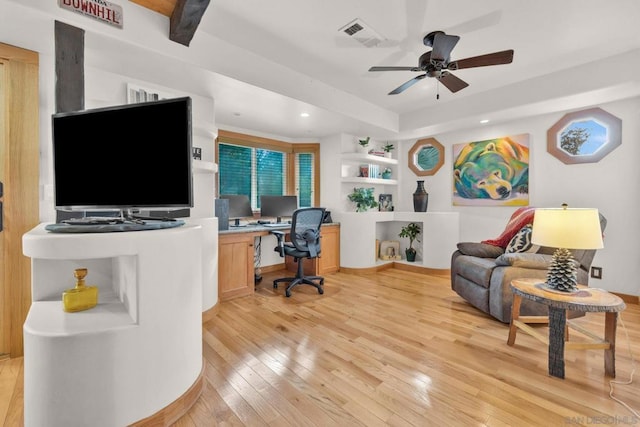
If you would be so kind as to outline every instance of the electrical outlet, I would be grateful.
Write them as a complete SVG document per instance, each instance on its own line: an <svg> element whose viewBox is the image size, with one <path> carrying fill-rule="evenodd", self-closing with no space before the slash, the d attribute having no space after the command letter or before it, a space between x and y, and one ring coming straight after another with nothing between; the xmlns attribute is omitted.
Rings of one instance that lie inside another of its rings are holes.
<svg viewBox="0 0 640 427"><path fill-rule="evenodd" d="M596 279L602 279L602 267L598 267L592 266L590 270L590 277Z"/></svg>

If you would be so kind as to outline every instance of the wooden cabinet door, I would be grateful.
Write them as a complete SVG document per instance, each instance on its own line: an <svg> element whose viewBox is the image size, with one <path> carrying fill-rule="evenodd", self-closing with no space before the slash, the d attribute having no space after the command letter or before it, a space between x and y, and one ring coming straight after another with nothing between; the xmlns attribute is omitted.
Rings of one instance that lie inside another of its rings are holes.
<svg viewBox="0 0 640 427"><path fill-rule="evenodd" d="M219 299L223 301L242 296L251 295L254 291L254 239L253 234L245 234L219 235L219 274L218 279Z"/></svg>
<svg viewBox="0 0 640 427"><path fill-rule="evenodd" d="M340 259L340 229L338 225L331 225L321 227L321 253L319 258L303 260L304 275L321 275L333 272L339 271ZM292 257L287 256L285 262L287 270L292 272L296 272L297 264ZM288 234L286 240L290 240Z"/></svg>
<svg viewBox="0 0 640 427"><path fill-rule="evenodd" d="M318 266L317 270L319 275L321 275L338 271L340 267L340 226L326 226L321 228L321 249L321 256L317 259Z"/></svg>

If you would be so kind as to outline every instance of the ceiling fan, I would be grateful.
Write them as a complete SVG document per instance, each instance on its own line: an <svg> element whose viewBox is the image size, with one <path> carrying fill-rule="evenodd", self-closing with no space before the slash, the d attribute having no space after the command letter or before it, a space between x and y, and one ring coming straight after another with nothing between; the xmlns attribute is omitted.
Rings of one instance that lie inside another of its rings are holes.
<svg viewBox="0 0 640 427"><path fill-rule="evenodd" d="M448 71L512 63L514 50L507 50L458 60L450 61L450 54L461 37L446 34L442 31L432 31L424 37L423 42L426 46L432 47L432 50L425 53L420 56L417 67L407 66L373 66L368 71L410 71L423 73L404 83L389 93L389 95L399 94L414 84L426 77L434 77L454 94L469 85L465 82Z"/></svg>

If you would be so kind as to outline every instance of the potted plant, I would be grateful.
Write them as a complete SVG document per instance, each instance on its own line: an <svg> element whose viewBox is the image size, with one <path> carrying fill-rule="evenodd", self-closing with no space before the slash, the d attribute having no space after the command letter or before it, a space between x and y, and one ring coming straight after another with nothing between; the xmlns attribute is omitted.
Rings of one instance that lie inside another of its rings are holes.
<svg viewBox="0 0 640 427"><path fill-rule="evenodd" d="M358 140L358 145L360 149L360 151L366 154L368 153L369 149L369 144L370 138L368 135L366 138Z"/></svg>
<svg viewBox="0 0 640 427"><path fill-rule="evenodd" d="M388 167L384 169L381 175L383 179L390 179L392 174L392 170Z"/></svg>
<svg viewBox="0 0 640 427"><path fill-rule="evenodd" d="M356 212L364 212L371 208L375 208L378 207L378 203L375 199L374 194L374 188L354 188L354 190L348 197L350 201L356 203Z"/></svg>
<svg viewBox="0 0 640 427"><path fill-rule="evenodd" d="M385 156L391 159L392 155L391 151L395 148L393 144L389 143L387 143L387 144L383 146L383 151L385 152Z"/></svg>
<svg viewBox="0 0 640 427"><path fill-rule="evenodd" d="M416 223L412 222L401 228L399 235L399 237L404 238L409 238L409 247L405 251L406 256L408 262L414 262L416 257L416 249L413 248L413 244L414 240L420 242L417 236L420 234L421 230L420 226Z"/></svg>

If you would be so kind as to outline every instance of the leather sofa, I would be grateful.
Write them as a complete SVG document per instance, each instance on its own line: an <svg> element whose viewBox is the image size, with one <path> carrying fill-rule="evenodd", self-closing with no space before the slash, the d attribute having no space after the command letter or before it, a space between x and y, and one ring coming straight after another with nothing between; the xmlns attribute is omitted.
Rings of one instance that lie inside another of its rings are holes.
<svg viewBox="0 0 640 427"><path fill-rule="evenodd" d="M505 253L505 248L484 242L462 242L457 245L458 249L451 256L451 288L470 304L500 321L506 323L510 323L513 296L510 287L511 281L518 278L538 278L544 281L555 248L543 247L535 248L536 252L525 252ZM573 255L578 264L577 273L578 284L588 285L590 267L596 252L595 250L572 250ZM548 315L547 306L523 298L520 314L525 315ZM606 218L600 214L600 224L603 231L606 225ZM569 312L567 317L577 317L585 313Z"/></svg>

